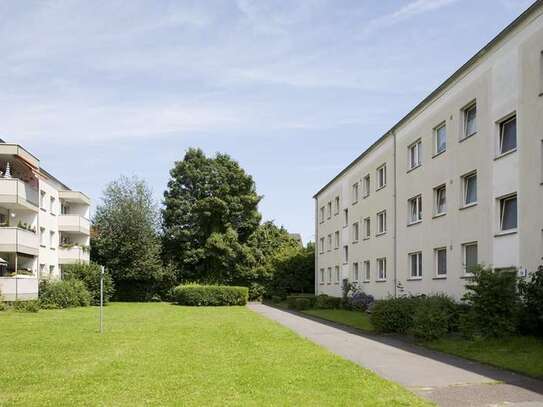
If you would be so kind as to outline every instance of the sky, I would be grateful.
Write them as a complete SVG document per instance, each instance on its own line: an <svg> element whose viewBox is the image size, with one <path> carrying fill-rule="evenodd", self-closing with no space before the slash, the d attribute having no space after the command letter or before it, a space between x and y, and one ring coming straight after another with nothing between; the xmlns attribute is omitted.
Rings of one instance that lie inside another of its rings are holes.
<svg viewBox="0 0 543 407"><path fill-rule="evenodd" d="M132 0L54 1L0 0L0 139L20 144L39 158L42 166L73 189L85 192L99 205L104 186L121 175L135 175L147 180L160 204L172 167L190 146L202 148L207 154L228 153L255 179L258 194L264 195L260 207L264 220L272 220L294 233L301 233L305 241L314 240L314 194L531 4L531 0L215 0L198 1Z"/></svg>

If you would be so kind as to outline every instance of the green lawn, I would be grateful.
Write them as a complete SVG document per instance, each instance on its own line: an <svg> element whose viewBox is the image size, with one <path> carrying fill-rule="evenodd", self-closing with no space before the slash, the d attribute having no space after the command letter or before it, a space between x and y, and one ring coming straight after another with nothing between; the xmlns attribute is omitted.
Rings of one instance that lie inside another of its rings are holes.
<svg viewBox="0 0 543 407"><path fill-rule="evenodd" d="M513 337L506 339L467 340L460 338L448 338L425 344L429 348L456 355L469 359L474 360L539 378L543 378L543 340L530 337Z"/></svg>
<svg viewBox="0 0 543 407"><path fill-rule="evenodd" d="M17 313L12 311L0 313L0 405L50 406L99 405L180 405L189 406L260 405L407 406L428 405L411 393L333 354L243 307L215 308L186 308L163 303L131 304L116 303L105 308L105 335L97 334L98 309L94 307L64 310L43 310L36 314Z"/></svg>
<svg viewBox="0 0 543 407"><path fill-rule="evenodd" d="M330 321L336 322L359 329L365 331L372 331L374 330L367 313L338 309L312 309L303 311L301 312L309 315L314 316Z"/></svg>

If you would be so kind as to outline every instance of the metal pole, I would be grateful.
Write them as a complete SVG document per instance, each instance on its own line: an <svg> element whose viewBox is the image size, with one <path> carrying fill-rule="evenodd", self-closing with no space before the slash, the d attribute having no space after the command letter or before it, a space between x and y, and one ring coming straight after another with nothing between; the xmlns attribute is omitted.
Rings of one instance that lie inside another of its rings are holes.
<svg viewBox="0 0 543 407"><path fill-rule="evenodd" d="M103 331L103 286L104 270L104 266L101 266L100 283L100 332L102 335Z"/></svg>

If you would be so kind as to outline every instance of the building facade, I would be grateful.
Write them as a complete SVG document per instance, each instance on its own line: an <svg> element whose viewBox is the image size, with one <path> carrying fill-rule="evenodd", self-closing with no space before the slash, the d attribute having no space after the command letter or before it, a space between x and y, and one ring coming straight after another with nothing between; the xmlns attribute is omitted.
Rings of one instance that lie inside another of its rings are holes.
<svg viewBox="0 0 543 407"><path fill-rule="evenodd" d="M42 168L39 159L19 145L0 142L0 291L5 301L37 299L39 280L61 278L63 265L73 263L88 263L90 248L90 225L89 216L90 200L85 194L72 190Z"/></svg>
<svg viewBox="0 0 543 407"><path fill-rule="evenodd" d="M460 299L472 265L483 264L497 268L516 268L523 274L536 270L543 260L543 1L537 1L524 13L326 185L315 195L316 257L316 292L340 297L343 278L358 283L362 290L379 298L404 294L445 293Z"/></svg>

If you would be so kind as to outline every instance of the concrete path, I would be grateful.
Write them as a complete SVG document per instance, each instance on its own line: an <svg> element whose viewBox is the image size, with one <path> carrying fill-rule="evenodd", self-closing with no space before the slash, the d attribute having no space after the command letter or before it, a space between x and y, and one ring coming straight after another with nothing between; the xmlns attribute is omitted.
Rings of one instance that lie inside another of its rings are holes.
<svg viewBox="0 0 543 407"><path fill-rule="evenodd" d="M392 338L362 334L358 331L337 324L325 322L293 312L281 310L261 304L249 304L249 308L291 329L300 335L357 364L373 371L382 377L401 384L421 396L431 400L444 407L455 406L543 406L543 382L455 357L432 351Z"/></svg>

